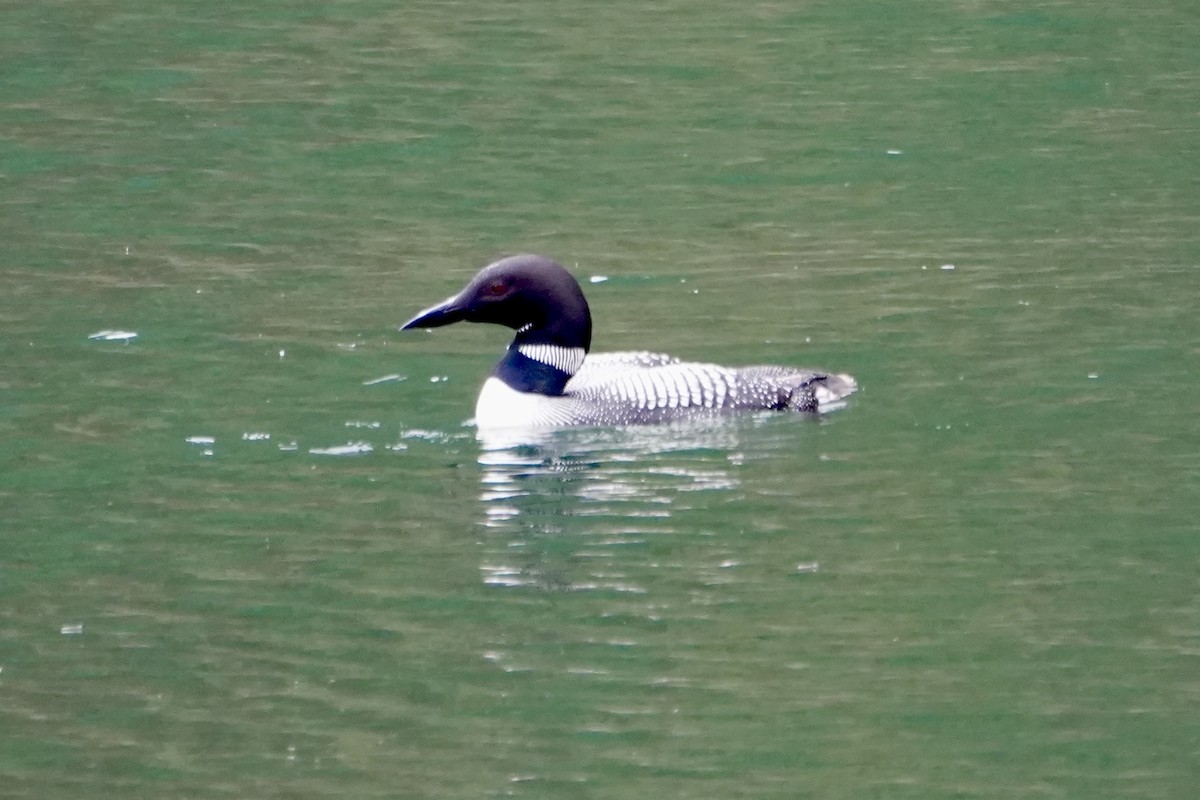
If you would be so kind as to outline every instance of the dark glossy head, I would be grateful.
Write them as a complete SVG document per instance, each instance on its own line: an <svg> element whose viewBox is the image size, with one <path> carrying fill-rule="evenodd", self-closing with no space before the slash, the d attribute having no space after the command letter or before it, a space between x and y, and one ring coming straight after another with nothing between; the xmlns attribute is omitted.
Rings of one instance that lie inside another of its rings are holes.
<svg viewBox="0 0 1200 800"><path fill-rule="evenodd" d="M499 324L516 330L518 343L542 343L589 349L591 336L591 319L587 303L577 281L564 267L546 257L526 254L502 259L484 268L457 294L440 303L422 311L402 326L400 330L438 327L461 321Z"/></svg>

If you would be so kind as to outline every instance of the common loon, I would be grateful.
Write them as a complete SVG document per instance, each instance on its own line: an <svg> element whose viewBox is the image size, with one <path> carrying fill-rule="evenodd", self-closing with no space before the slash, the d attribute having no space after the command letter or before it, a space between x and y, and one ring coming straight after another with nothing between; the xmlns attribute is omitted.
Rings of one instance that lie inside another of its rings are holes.
<svg viewBox="0 0 1200 800"><path fill-rule="evenodd" d="M812 413L837 406L858 387L852 376L780 366L723 367L712 364L684 362L668 355L642 351L589 354L592 326L589 308L578 282L564 267L544 256L525 254L502 259L483 268L459 293L420 312L399 329L434 328L461 321L492 323L515 329L516 336L484 385L477 400L475 420L479 429L644 424L747 410L789 410Z"/></svg>

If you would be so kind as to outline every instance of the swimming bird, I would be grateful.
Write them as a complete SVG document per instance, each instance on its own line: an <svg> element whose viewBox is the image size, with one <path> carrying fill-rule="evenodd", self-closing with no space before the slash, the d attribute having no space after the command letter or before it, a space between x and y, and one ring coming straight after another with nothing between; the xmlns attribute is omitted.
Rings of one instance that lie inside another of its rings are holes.
<svg viewBox="0 0 1200 800"><path fill-rule="evenodd" d="M563 266L544 256L525 254L504 258L484 267L460 292L420 312L399 329L435 328L461 321L499 324L516 330L513 341L482 387L476 403L475 420L479 429L646 424L744 411L779 410L814 413L837 407L858 387L851 375L773 365L734 368L686 361L650 350L591 354L592 322L589 307L577 280Z"/></svg>

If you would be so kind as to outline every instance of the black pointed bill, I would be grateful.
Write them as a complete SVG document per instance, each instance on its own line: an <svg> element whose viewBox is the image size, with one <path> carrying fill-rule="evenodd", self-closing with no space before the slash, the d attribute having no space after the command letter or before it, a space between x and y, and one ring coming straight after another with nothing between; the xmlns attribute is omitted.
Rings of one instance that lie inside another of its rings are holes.
<svg viewBox="0 0 1200 800"><path fill-rule="evenodd" d="M401 326L398 330L406 330L416 328L432 328L439 327L466 320L466 310L459 303L459 299L457 295L423 310Z"/></svg>

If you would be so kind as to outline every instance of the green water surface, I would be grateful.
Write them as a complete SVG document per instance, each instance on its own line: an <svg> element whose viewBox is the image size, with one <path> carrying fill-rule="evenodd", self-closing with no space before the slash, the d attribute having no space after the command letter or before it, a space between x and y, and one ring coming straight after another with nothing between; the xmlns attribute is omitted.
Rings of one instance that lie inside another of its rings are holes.
<svg viewBox="0 0 1200 800"><path fill-rule="evenodd" d="M1200 782L1200 444L1195 418L1200 330L1200 14L1193 2L583 2L119 2L5 4L0 24L0 795L33 800L86 797L953 798L1187 798ZM659 429L570 431L520 445L481 441L464 421L509 332L477 325L399 335L394 328L503 253L551 254L586 280L600 349L650 348L721 363L786 363L852 372L863 387L848 408L818 420L771 416Z"/></svg>

